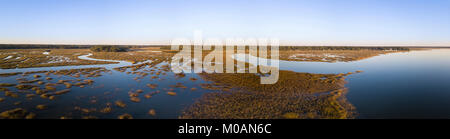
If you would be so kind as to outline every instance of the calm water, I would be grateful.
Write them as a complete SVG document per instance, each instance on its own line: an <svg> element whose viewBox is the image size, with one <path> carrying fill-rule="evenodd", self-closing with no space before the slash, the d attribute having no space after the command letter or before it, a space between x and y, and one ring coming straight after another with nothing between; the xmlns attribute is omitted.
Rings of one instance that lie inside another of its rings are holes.
<svg viewBox="0 0 450 139"><path fill-rule="evenodd" d="M351 75L347 78L348 83L346 86L349 90L347 98L356 108L360 118L450 118L450 49L434 49L430 50L388 54L354 62L323 63L319 62L296 62L280 61L280 70L290 70L298 72L321 73L345 73L360 70L365 72ZM183 78L176 78L173 73L169 72L164 75L160 75L161 80L155 79L151 80L148 76L137 81L132 79L139 76L112 70L100 77L91 78L95 80L94 85L84 88L72 87L71 92L60 96L54 101L43 99L38 97L28 100L21 98L8 98L0 104L0 111L21 107L38 114L38 118L57 118L61 116L75 117L92 115L102 118L115 118L124 113L128 113L137 118L177 118L181 111L203 95L211 91L201 89L200 83L207 83L195 74L188 74ZM128 104L127 109L113 107L113 111L107 115L96 112L90 113L84 113L74 110L74 106L85 108L95 108L100 109L105 107L106 103L114 103L115 100L122 100ZM143 89L147 93L157 90L162 92L147 100L140 95L141 103L130 102L127 92L136 90ZM167 90L177 83L181 83L189 88L185 89L174 88L178 96L170 96L166 94ZM41 68L5 70L0 70L0 72L36 70L55 70L61 68ZM72 77L50 75L54 81L76 79ZM16 82L17 75L12 77L0 77L2 82ZM45 110L38 110L32 109L38 104L46 104L49 108ZM105 66L109 68L127 65L131 63L121 63ZM160 85L155 90L145 86L149 83ZM149 109L155 109L157 116L151 116L147 114ZM12 105L18 101L23 102L19 105ZM188 78L197 78L197 81L192 81ZM59 90L64 89L64 86L58 86ZM199 90L191 91L192 86ZM159 67L168 63L160 63ZM32 75L27 77L29 79L33 79ZM90 103L95 99L96 103ZM70 68L77 68L76 65Z"/></svg>
<svg viewBox="0 0 450 139"><path fill-rule="evenodd" d="M450 49L432 49L434 50L414 51L403 53L396 53L379 56L355 62L342 62L325 64L317 62L287 62L285 61L280 63L281 69L285 69L300 72L327 73L351 72L357 70L365 71L363 73L353 74L347 79L348 83L346 86L349 90L347 98L356 108L359 114L359 118L450 118Z"/></svg>
<svg viewBox="0 0 450 139"><path fill-rule="evenodd" d="M280 61L280 70L289 70L298 72L319 73L345 73L360 70L364 73L354 74L347 79L348 83L346 86L349 90L347 97L350 102L355 106L359 114L359 118L450 118L450 49L434 49L432 50L416 51L388 54L359 61L351 62L324 63L322 62L302 62Z"/></svg>
<svg viewBox="0 0 450 139"><path fill-rule="evenodd" d="M102 73L101 77L77 78L68 76L36 74L43 76L39 78L47 83L56 83L60 80L93 79L95 81L93 85L88 85L84 88L74 87L70 88L70 92L63 95L58 95L56 100L42 99L38 96L31 98L24 99L26 93L18 93L20 98L4 97L6 100L0 103L0 111L10 110L16 108L23 108L30 112L37 113L37 118L44 119L54 119L63 116L71 118L81 118L84 116L96 116L97 118L114 119L125 113L131 114L135 118L142 118L146 119L159 118L166 118L173 119L178 117L181 113L181 111L191 104L205 93L211 92L201 88L200 84L205 83L211 83L202 80L197 74L187 74L182 78L178 78L171 72L164 72L166 75L160 74L157 79L150 79L151 75L141 79L135 80L139 75L123 73L112 69L118 67L129 66L133 63L123 61L105 60L100 61L120 62L116 64L96 65L68 66L14 69L0 69L0 73L36 71L43 71L69 69L91 68L104 67L111 72ZM36 79L31 75L26 76L19 75L7 77L0 77L0 83L16 83L18 78L25 78L28 80ZM128 92L132 92L140 89L144 91L139 97L141 101L137 103L131 101ZM112 103L112 112L105 114L98 111L107 107L107 103ZM118 100L122 101L127 104L127 108L121 108L114 106L114 102ZM156 91L160 91L160 93L154 95L149 99L144 98L143 95ZM49 107L44 110L38 110L34 107L41 104L45 104ZM175 85L179 83L189 87L185 89L172 87L171 85ZM75 109L75 106L93 111L88 113ZM147 113L151 109L156 110L156 116L152 116ZM165 93L169 91L177 92L177 96L170 96ZM147 87L147 84L156 84L159 86L154 89ZM67 88L63 85L58 85L56 90L63 90ZM168 65L168 63L164 62L154 66L160 68L164 65ZM99 60L84 56L80 56L81 59L94 60ZM11 91L19 91L13 87L9 87ZM54 79L50 81L44 80L49 77ZM197 90L191 92L190 88L196 88ZM191 81L190 78L195 78L199 80ZM18 101L20 105L15 105ZM41 88L45 87L41 84ZM96 101L94 104L92 100Z"/></svg>
<svg viewBox="0 0 450 139"><path fill-rule="evenodd" d="M350 91L347 96L349 101L356 106L361 118L450 118L450 49L436 49L428 51L415 51L408 53L391 54L370 59L361 62L360 69L366 72L350 76L347 86Z"/></svg>

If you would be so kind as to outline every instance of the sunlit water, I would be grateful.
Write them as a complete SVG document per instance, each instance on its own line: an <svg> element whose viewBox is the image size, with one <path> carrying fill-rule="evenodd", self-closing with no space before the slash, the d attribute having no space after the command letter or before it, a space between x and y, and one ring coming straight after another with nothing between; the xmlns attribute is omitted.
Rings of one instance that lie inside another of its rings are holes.
<svg viewBox="0 0 450 139"><path fill-rule="evenodd" d="M347 78L348 83L346 87L350 90L346 96L350 103L354 105L359 114L358 118L450 118L450 49L434 49L429 50L387 54L353 62L339 62L335 63L279 61L281 70L289 70L298 72L319 73L345 73L360 70L365 72L351 75ZM37 97L27 101L22 98L8 98L0 104L0 111L21 107L37 113L39 118L57 118L62 115L77 118L84 116L93 115L99 118L115 118L122 113L128 113L137 118L176 118L180 115L182 110L189 106L204 94L212 91L201 89L200 83L206 83L196 74L188 74L183 78L176 78L172 72L167 72L167 75L160 75L161 80L145 78L138 81L134 80L139 75L128 74L111 69L111 73L107 73L100 77L91 78L95 80L94 85L83 88L73 87L70 93L59 96L54 102ZM104 108L107 102L114 103L115 100L123 100L128 104L127 108L121 108L113 107L113 112L108 114L92 113L88 114L73 110L74 105L84 108ZM102 67L110 68L132 65L117 60L119 64L38 68L0 70L0 73L13 71L18 72L42 70L52 70L73 68ZM146 94L159 89L162 92L147 100L141 96L141 103L130 102L127 92L142 88ZM185 89L174 88L178 96L170 96L166 94L168 87L177 83L181 83L189 88ZM16 82L17 75L10 77L1 77L2 82ZM46 104L50 107L46 110L32 109L38 104ZM57 80L76 79L72 77L49 75ZM145 86L150 83L159 85L157 89L151 89ZM149 109L155 109L157 116L151 116L147 114ZM95 104L90 103L92 99L98 100ZM12 105L18 101L22 101L20 105ZM197 78L197 81L192 81L188 78ZM191 91L192 86L199 90ZM59 86L58 90L64 89L64 86ZM168 64L163 62L157 66ZM29 76L25 78L34 79ZM85 56L80 58L89 58Z"/></svg>

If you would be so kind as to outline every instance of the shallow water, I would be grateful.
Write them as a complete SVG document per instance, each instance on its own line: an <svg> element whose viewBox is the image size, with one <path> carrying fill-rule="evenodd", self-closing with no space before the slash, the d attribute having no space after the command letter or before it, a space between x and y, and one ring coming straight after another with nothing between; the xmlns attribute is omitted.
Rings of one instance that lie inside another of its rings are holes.
<svg viewBox="0 0 450 139"><path fill-rule="evenodd" d="M46 83L56 83L60 80L93 79L94 83L83 88L73 86L67 94L57 96L55 100L43 99L38 95L32 98L25 98L25 94L29 93L18 93L20 97L16 98L0 96L7 99L0 103L0 112L17 108L23 108L30 112L36 113L38 118L42 119L66 117L71 118L81 118L84 116L94 116L98 118L113 119L125 113L131 114L135 118L143 118L147 119L156 118L176 118L180 115L182 110L191 104L204 93L211 92L201 88L200 84L209 82L204 81L196 74L187 74L182 78L178 78L171 72L164 72L165 75L161 74L154 80L149 78L156 75L149 75L144 78L135 80L135 78L141 76L117 71L112 68L134 65L130 62L111 60L105 60L89 58L90 54L78 57L81 59L101 61L118 62L117 64L91 65L72 66L50 67L31 68L15 69L0 69L0 73L59 70L103 67L111 71L102 74L100 77L81 77L77 78L68 76L54 75L46 75L42 73L32 75L42 75L40 79ZM17 78L24 78L31 80L36 79L31 75L24 76L20 75L1 78L0 83L17 83ZM137 90L140 89L145 91L138 96L142 100L138 103L130 101L128 92ZM107 107L107 103L112 103L112 112L104 114L98 111ZM127 104L127 108L121 108L114 105L117 100L123 101ZM38 110L34 107L41 104L47 105L48 108L44 110ZM161 91L148 99L144 98L145 95L157 91ZM170 86L175 85L181 83L189 88L184 89ZM76 107L84 109L89 109L93 112L86 113L76 109ZM156 116L149 115L148 111L153 108L156 112ZM169 91L177 92L177 96L172 96L165 94ZM147 84L156 84L159 86L154 89L148 87ZM56 90L63 90L67 88L63 85L58 85ZM163 62L153 67L160 68L168 63ZM54 80L47 81L43 78L50 77ZM12 91L19 91L13 87L8 87ZM199 80L191 81L190 78L195 78ZM190 91L193 87L197 89L196 91ZM22 102L18 105L13 104L17 102ZM153 61L144 61L148 63ZM39 86L43 88L44 84ZM33 94L34 91L29 92ZM94 104L92 100L96 101ZM143 62L137 64L145 63Z"/></svg>
<svg viewBox="0 0 450 139"><path fill-rule="evenodd" d="M450 118L450 77L450 49L435 49L431 50L417 51L387 54L353 62L338 62L334 63L312 62L279 61L280 70L289 70L297 72L320 73L345 73L360 70L365 72L351 75L347 78L348 84L345 85L349 90L346 98L355 106L360 118ZM196 74L188 74L183 78L176 78L172 72L166 72L166 75L161 75L156 79L149 79L150 75L137 81L133 79L139 75L135 75L113 70L98 77L82 78L85 79L95 79L95 84L84 88L72 87L70 93L60 96L54 101L42 99L38 96L29 101L22 98L6 98L5 102L0 102L0 111L21 107L38 114L38 118L57 118L64 116L76 118L92 115L102 118L115 118L124 113L129 113L135 118L176 118L180 115L181 111L203 95L212 91L202 89L200 84L205 82ZM114 61L119 64L56 67L17 69L1 69L0 73L48 70L71 69L94 67L106 67L106 69L132 65L128 62ZM108 114L102 114L98 112L84 113L73 109L75 107L104 109L106 103L113 103L117 100L121 100L128 104L127 108L113 107L113 111ZM144 93L140 95L141 102L137 103L129 101L128 91L134 91L138 89L143 89ZM21 75L9 77L0 77L2 82L15 82ZM147 100L142 95L157 90L162 92ZM49 75L54 78L53 83L58 80L77 79L72 77ZM38 104L46 104L50 107L46 110L37 110L33 108ZM174 88L169 86L181 82L188 89ZM177 92L177 96L170 96L165 93L172 88ZM156 109L156 116L147 115L148 109ZM145 85L150 83L160 85L155 89L151 89ZM155 67L160 67L169 63L161 63ZM65 86L58 86L58 90L63 90ZM22 101L20 105L12 105L18 101ZM197 78L197 81L192 81L188 78ZM80 58L95 60L85 56ZM191 91L192 86L199 90ZM34 79L30 75L25 78ZM94 99L98 102L90 103Z"/></svg>

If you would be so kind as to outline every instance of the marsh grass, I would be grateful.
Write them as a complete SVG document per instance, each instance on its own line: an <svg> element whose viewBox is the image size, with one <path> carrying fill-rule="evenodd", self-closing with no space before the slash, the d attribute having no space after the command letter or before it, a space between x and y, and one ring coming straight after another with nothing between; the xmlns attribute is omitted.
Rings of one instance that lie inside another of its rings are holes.
<svg viewBox="0 0 450 139"><path fill-rule="evenodd" d="M152 116L156 116L156 111L154 109L150 109L148 113L148 114Z"/></svg>
<svg viewBox="0 0 450 139"><path fill-rule="evenodd" d="M232 87L234 91L228 92L218 92L206 94L191 106L185 110L180 118L185 119L259 119L309 118L330 119L336 119L353 118L355 114L353 106L347 102L344 96L346 91L344 88L345 80L339 79L344 75L324 74L319 74L297 73L289 71L280 71L280 79L278 83L271 85L261 85L259 75L253 74L200 74L206 80L213 81L215 85L220 86Z"/></svg>
<svg viewBox="0 0 450 139"><path fill-rule="evenodd" d="M346 62L357 61L369 58L380 55L391 53L403 52L410 51L408 50L398 50L394 51L378 50L368 50L362 49L364 50L288 50L283 50L279 51L280 53L280 60L293 61L299 61L320 62Z"/></svg>
<svg viewBox="0 0 450 139"><path fill-rule="evenodd" d="M125 113L125 114L118 116L118 119L133 119L132 115Z"/></svg>
<svg viewBox="0 0 450 139"><path fill-rule="evenodd" d="M144 62L150 60L154 61L157 60L162 60L170 57L174 54L162 52L156 53L152 51L157 51L160 49L132 49L128 52L97 52L93 53L92 58L101 59L117 60L133 62L133 63Z"/></svg>
<svg viewBox="0 0 450 139"><path fill-rule="evenodd" d="M12 73L0 73L0 77L4 77L15 76L23 73L21 72L16 72Z"/></svg>
<svg viewBox="0 0 450 139"><path fill-rule="evenodd" d="M5 96L8 97L20 100L7 105L15 105L15 107L23 106L27 107L31 104L36 103L35 99L37 99L41 102L39 99L46 99L54 101L58 96L63 96L71 91L68 89L63 89L61 90L59 86L66 86L66 88L71 88L75 83L79 87L95 84L93 79L83 79L57 80L57 82L52 82L52 78L46 77L46 82L39 80L45 76L49 76L52 74L59 77L64 76L69 77L80 78L73 75L89 75L89 77L99 77L95 75L100 75L105 72L108 72L108 70L101 68L89 68L85 69L73 69L69 70L49 71L37 71L21 73L14 74L21 77L16 78L16 82L6 83L1 83L0 91L4 92ZM37 114L28 114L24 116L10 116L6 115L4 118L35 118L41 112L37 112ZM8 110L3 114L10 114L15 111ZM40 105L36 106L37 109L44 109L44 107ZM19 75L22 74L22 76Z"/></svg>
<svg viewBox="0 0 450 139"><path fill-rule="evenodd" d="M119 107L124 108L127 106L126 103L120 100L116 100L118 101L115 101L115 105Z"/></svg>
<svg viewBox="0 0 450 139"><path fill-rule="evenodd" d="M73 69L53 71L52 70L46 71L21 72L4 74L0 74L0 76L9 77L9 76L17 76L16 81L14 81L14 77L10 81L10 83L1 83L0 86L1 91L5 93L7 97L11 97L12 100L18 99L16 107L22 106L24 108L36 109L36 103L48 102L55 103L61 103L61 101L67 101L67 94L72 92L68 89L76 90L85 86L92 85L97 81L94 77L102 76L105 73L112 73L104 68L87 68L85 69ZM151 59L146 59L150 56L145 56L145 61L152 60L151 62L141 63L134 65L121 68L142 79L149 76L152 72L153 75L159 74L158 78L166 74L166 72L170 72L170 65L155 66L163 62L167 62L168 57L157 57L153 54ZM130 97L127 102L117 101L109 106L105 107L104 106L98 107L94 110L91 108L81 108L73 112L76 114L74 115L70 112L59 113L55 111L59 116L66 118L85 118L89 119L104 114L111 113L114 104L119 108L123 108L127 107L128 101L135 102L140 102L142 98L139 98L139 94L144 93L144 90L138 89L133 92L137 94ZM82 96L75 96L73 103L81 103L81 107L90 107L88 105L100 105L96 102L101 102L105 100L91 99L85 104ZM142 94L144 98L150 99L155 94L159 93L159 91L154 90L150 93ZM157 88L159 84L150 84L149 88ZM48 107L48 111L54 112L55 107ZM27 91L29 93L22 93L19 89ZM37 112L40 117L43 112ZM14 104L8 100L9 105ZM107 99L114 99L112 96ZM178 84L178 88L183 86ZM52 49L50 55L54 52ZM41 52L39 52L32 52L37 54ZM71 102L62 102L65 104ZM35 113L32 117L36 117ZM46 116L49 114L44 114L42 115ZM144 113L149 112L144 110ZM6 111L3 108L2 111ZM78 106L78 104L73 105Z"/></svg>
<svg viewBox="0 0 450 139"><path fill-rule="evenodd" d="M166 93L171 96L176 96L178 94L175 92L170 92L172 91Z"/></svg>
<svg viewBox="0 0 450 139"><path fill-rule="evenodd" d="M0 83L0 87L11 87L16 85L17 84L5 83Z"/></svg>
<svg viewBox="0 0 450 139"><path fill-rule="evenodd" d="M90 53L89 49L50 49L52 50L44 49L0 49L0 68L7 69L20 68L43 67L63 66L74 65L83 65L106 64L116 63L114 62L94 61L78 59L78 56L83 55ZM48 55L43 52L47 52L50 51Z"/></svg>
<svg viewBox="0 0 450 139"><path fill-rule="evenodd" d="M35 117L35 114L31 112L29 112L26 110L22 108L16 108L14 109L5 111L0 113L0 119L31 119Z"/></svg>

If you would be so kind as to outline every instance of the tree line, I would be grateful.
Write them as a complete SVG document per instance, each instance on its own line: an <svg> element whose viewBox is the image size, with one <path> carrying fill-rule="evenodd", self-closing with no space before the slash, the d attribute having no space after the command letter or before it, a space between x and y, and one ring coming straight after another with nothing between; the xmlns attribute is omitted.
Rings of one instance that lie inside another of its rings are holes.
<svg viewBox="0 0 450 139"><path fill-rule="evenodd" d="M129 48L128 47L114 46L94 46L90 48L91 51L96 52L124 52L128 51Z"/></svg>
<svg viewBox="0 0 450 139"><path fill-rule="evenodd" d="M0 49L89 49L93 47L109 47L116 46L114 47L133 48L154 47L159 47L162 49L166 50L170 50L172 46L154 45L61 45L41 44L0 44ZM346 46L280 46L279 49L282 50L385 50L402 51L406 51L410 49L407 47L366 47Z"/></svg>
<svg viewBox="0 0 450 139"><path fill-rule="evenodd" d="M129 48L134 48L153 47L160 47L156 45L63 45L45 44L0 44L0 49L90 49L91 47L100 46L113 46Z"/></svg>

